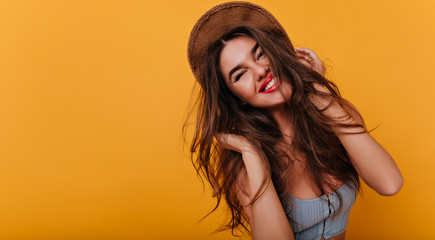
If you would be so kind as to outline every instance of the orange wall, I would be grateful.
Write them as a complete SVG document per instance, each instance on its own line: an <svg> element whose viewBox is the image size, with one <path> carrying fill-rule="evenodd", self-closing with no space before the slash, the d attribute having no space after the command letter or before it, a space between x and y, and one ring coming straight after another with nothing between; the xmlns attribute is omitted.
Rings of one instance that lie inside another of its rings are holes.
<svg viewBox="0 0 435 240"><path fill-rule="evenodd" d="M183 152L181 129L194 79L186 61L187 40L191 29L202 13L221 1L186 0L150 1L0 1L0 239L229 239L228 232L208 236L224 218L221 212L211 215L198 225L197 221L212 207L213 201L207 188L204 192L190 162ZM322 1L264 1L255 1L269 10L281 21L296 46L313 48L329 66L329 76L338 83L343 95L354 103L364 115L369 129L381 124L372 134L393 156L403 173L405 184L397 197L382 197L364 185L365 198L359 198L351 213L347 236L351 239L434 239L435 191L431 173L435 167L435 115L434 111L435 97L434 45L435 39L435 2L430 0L404 1L346 1L342 0Z"/></svg>

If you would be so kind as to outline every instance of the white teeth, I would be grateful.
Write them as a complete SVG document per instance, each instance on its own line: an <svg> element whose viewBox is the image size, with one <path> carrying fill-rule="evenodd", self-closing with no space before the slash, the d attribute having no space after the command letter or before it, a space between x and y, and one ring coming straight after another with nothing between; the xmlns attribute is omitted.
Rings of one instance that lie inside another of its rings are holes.
<svg viewBox="0 0 435 240"><path fill-rule="evenodd" d="M264 91L266 91L270 88L275 84L276 80L274 77L266 86L264 89Z"/></svg>

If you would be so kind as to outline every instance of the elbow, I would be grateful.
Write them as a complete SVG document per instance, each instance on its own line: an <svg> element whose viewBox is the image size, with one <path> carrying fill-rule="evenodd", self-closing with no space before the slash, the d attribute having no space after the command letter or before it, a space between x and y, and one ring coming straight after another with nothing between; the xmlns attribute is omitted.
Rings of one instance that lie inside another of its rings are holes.
<svg viewBox="0 0 435 240"><path fill-rule="evenodd" d="M401 176L400 178L390 183L386 186L380 191L378 191L379 194L385 196L391 196L395 195L399 192L403 185L403 179Z"/></svg>

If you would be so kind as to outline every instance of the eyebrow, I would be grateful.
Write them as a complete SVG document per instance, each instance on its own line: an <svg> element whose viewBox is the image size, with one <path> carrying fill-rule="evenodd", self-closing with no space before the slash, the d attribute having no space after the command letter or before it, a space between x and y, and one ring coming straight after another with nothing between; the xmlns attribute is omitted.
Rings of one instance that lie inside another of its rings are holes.
<svg viewBox="0 0 435 240"><path fill-rule="evenodd" d="M231 79L232 74L236 71L241 68L241 66L239 63L237 66L232 69L229 73L229 79ZM259 45L257 42L253 48L252 47L251 53L252 55L255 54L256 50L258 49Z"/></svg>

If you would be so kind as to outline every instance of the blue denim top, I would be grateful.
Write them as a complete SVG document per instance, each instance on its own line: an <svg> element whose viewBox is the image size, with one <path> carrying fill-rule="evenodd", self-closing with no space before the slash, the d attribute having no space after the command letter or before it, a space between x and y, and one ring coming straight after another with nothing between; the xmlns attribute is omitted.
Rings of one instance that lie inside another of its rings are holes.
<svg viewBox="0 0 435 240"><path fill-rule="evenodd" d="M346 230L350 211L356 199L355 200L356 195L350 179L338 189L327 196L325 195L312 199L299 199L294 197L289 193L288 193L293 205L291 210L289 205L285 210L287 215L296 240L315 240L323 238L327 239L342 233ZM339 206L339 198L338 200L337 191L341 194L343 200L342 204L342 208L335 217L331 217Z"/></svg>

